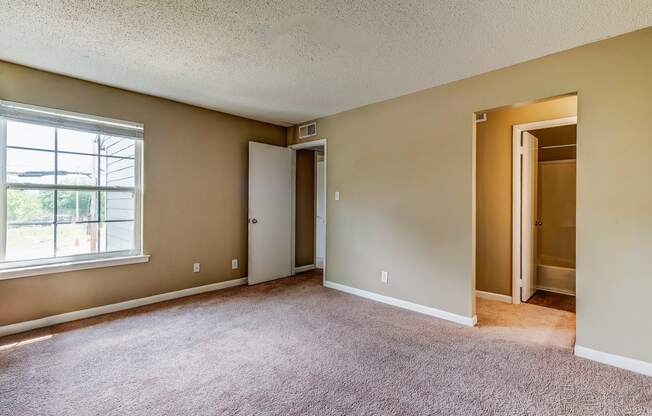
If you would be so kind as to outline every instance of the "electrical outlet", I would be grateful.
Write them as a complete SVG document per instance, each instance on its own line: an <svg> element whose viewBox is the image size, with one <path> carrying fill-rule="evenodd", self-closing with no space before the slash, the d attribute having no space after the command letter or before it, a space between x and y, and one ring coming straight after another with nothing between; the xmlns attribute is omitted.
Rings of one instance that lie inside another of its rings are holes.
<svg viewBox="0 0 652 416"><path fill-rule="evenodd" d="M381 282L385 284L388 284L388 272L386 271L381 271Z"/></svg>
<svg viewBox="0 0 652 416"><path fill-rule="evenodd" d="M238 259L232 259L231 263L231 267L233 270L238 269Z"/></svg>
<svg viewBox="0 0 652 416"><path fill-rule="evenodd" d="M193 266L193 272L195 273L199 273L200 271L200 263L194 263Z"/></svg>

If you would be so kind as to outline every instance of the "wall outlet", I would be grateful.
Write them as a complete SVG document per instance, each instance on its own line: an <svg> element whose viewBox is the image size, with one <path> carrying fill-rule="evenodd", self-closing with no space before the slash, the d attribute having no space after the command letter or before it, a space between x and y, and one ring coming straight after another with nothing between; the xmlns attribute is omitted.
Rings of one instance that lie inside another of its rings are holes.
<svg viewBox="0 0 652 416"><path fill-rule="evenodd" d="M386 271L381 271L381 282L385 284L388 284L388 272Z"/></svg>
<svg viewBox="0 0 652 416"><path fill-rule="evenodd" d="M338 201L340 200L340 193L341 192L337 191L335 193L335 200Z"/></svg>
<svg viewBox="0 0 652 416"><path fill-rule="evenodd" d="M200 263L194 263L193 266L193 272L195 273L199 273L200 271Z"/></svg>
<svg viewBox="0 0 652 416"><path fill-rule="evenodd" d="M232 259L231 264L231 268L234 270L238 268L238 259Z"/></svg>

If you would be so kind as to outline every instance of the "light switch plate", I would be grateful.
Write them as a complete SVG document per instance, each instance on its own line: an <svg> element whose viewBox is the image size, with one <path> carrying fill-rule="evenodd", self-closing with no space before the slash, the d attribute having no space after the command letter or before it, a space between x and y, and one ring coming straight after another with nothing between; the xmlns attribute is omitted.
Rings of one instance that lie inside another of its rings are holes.
<svg viewBox="0 0 652 416"><path fill-rule="evenodd" d="M340 193L341 192L337 191L335 193L335 200L338 201L340 200Z"/></svg>

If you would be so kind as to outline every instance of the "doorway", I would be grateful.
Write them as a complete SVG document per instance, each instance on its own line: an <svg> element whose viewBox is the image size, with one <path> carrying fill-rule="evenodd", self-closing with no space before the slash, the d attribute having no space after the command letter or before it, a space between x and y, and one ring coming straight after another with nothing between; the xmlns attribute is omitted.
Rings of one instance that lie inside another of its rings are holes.
<svg viewBox="0 0 652 416"><path fill-rule="evenodd" d="M577 116L513 125L513 165L512 262L512 303L526 302L575 312L575 217L576 195L576 134Z"/></svg>
<svg viewBox="0 0 652 416"><path fill-rule="evenodd" d="M295 184L293 192L294 210L293 209L294 238L293 242L294 260L293 274L314 270L323 274L326 262L326 170L327 166L326 155L326 139L310 141L289 146L294 155L293 182Z"/></svg>
<svg viewBox="0 0 652 416"><path fill-rule="evenodd" d="M568 347L575 343L575 179L577 95L570 94L542 100L482 111L476 114L474 123L476 156L475 161L475 310L479 326L492 328L501 337Z"/></svg>

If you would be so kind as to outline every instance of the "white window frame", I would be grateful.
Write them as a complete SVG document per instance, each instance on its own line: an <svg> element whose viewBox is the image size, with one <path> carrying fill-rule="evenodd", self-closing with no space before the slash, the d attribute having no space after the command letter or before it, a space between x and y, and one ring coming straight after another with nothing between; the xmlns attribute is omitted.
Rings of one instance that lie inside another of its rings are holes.
<svg viewBox="0 0 652 416"><path fill-rule="evenodd" d="M142 226L143 204L143 139L144 128L142 124L28 105L0 100L0 279L19 277L64 271L145 262L150 257L143 255ZM109 191L125 191L134 193L134 212L133 235L134 246L133 250L125 250L16 261L5 261L7 226L7 191L12 188L27 189L43 189ZM134 141L134 154L135 174L134 187L21 184L8 184L6 179L7 153L7 120L60 128L65 128L127 138Z"/></svg>

